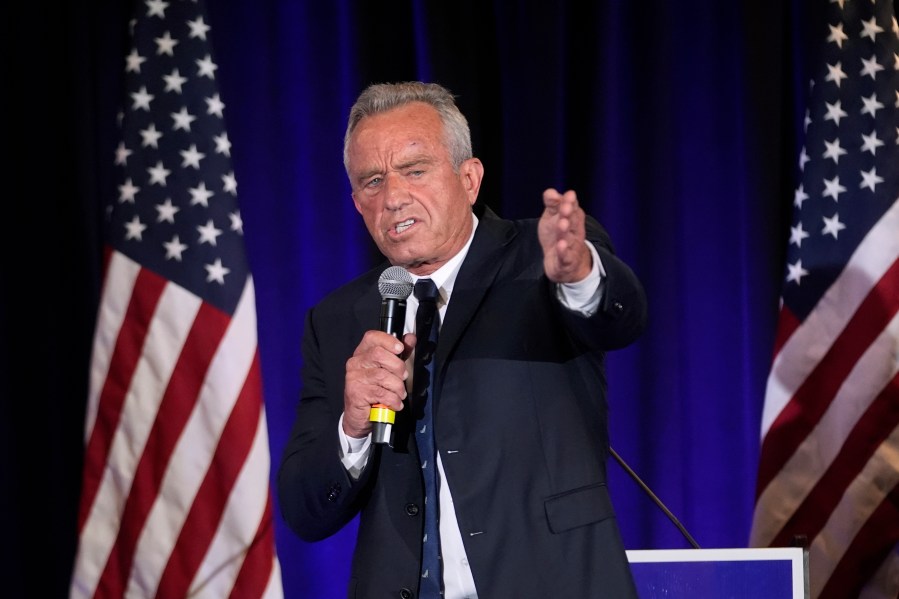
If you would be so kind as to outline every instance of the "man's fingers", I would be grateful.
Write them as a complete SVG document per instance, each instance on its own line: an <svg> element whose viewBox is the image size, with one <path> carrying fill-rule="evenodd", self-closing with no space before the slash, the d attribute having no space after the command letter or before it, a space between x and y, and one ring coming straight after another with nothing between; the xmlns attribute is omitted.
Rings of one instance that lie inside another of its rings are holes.
<svg viewBox="0 0 899 599"><path fill-rule="evenodd" d="M380 403L396 411L402 410L402 401L406 396L405 380L408 376L403 357L405 346L402 342L381 331L367 331L363 337L353 354L346 362L345 395L346 409L366 414L371 405Z"/></svg>

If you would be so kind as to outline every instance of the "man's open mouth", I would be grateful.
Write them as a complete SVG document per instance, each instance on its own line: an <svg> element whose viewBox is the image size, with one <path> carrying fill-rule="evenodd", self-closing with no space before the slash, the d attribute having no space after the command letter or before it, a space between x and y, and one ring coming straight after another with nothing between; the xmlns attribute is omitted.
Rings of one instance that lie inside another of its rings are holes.
<svg viewBox="0 0 899 599"><path fill-rule="evenodd" d="M408 219L395 225L395 232L398 234L402 233L416 222L414 219Z"/></svg>

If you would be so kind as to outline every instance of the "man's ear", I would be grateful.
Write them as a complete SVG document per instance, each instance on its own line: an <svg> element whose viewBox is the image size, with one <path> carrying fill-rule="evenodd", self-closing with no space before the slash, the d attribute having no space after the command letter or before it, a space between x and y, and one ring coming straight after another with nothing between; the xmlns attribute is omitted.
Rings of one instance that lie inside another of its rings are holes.
<svg viewBox="0 0 899 599"><path fill-rule="evenodd" d="M484 168L482 162L477 158L470 158L463 162L460 168L460 175L463 185L468 193L469 204L473 205L477 199L484 174Z"/></svg>

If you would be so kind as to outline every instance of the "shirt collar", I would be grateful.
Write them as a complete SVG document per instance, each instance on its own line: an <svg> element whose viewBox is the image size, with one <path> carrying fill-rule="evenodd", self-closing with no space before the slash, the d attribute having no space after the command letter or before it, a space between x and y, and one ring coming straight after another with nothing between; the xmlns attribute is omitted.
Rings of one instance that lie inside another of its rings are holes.
<svg viewBox="0 0 899 599"><path fill-rule="evenodd" d="M414 282L421 278L428 278L432 279L439 290L441 301L444 305L448 303L457 276L463 262L469 250L476 230L479 223L478 217L472 212L472 231L466 243L461 250L443 265L439 268L429 275L422 277L412 275Z"/></svg>

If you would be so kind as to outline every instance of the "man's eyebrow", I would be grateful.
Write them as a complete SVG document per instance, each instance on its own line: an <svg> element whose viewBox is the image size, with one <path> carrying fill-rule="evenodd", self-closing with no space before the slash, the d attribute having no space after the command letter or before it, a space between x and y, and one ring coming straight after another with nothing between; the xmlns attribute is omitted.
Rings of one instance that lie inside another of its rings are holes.
<svg viewBox="0 0 899 599"><path fill-rule="evenodd" d="M396 166L396 170L404 170L418 166L426 166L434 163L434 159L427 157L418 157L399 164Z"/></svg>

